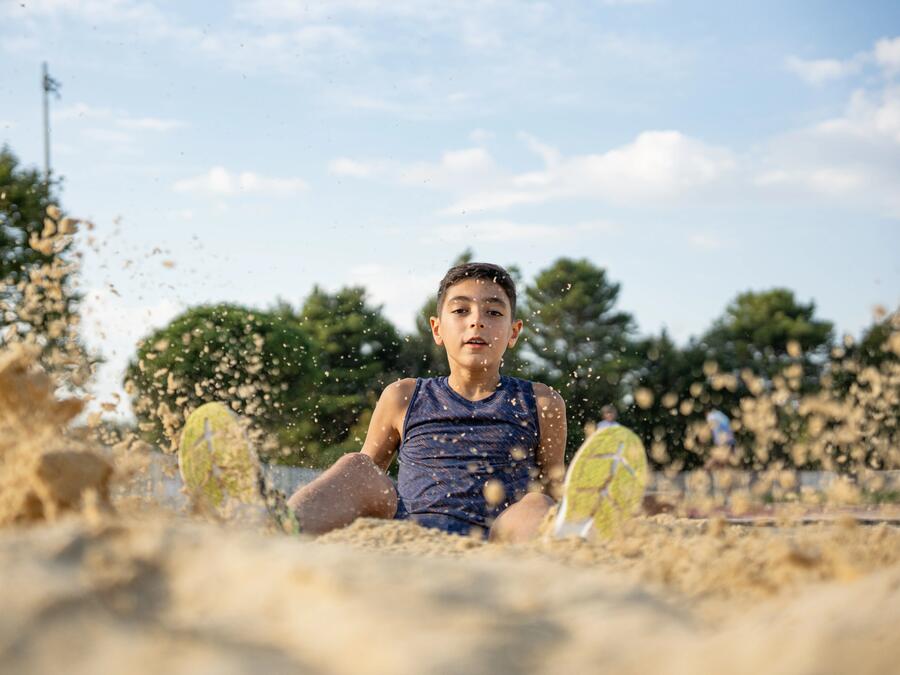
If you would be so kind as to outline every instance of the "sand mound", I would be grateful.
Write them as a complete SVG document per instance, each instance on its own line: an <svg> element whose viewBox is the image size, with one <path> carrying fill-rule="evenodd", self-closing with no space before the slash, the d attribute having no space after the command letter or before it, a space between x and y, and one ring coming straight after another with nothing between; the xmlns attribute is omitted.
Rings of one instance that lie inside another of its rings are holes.
<svg viewBox="0 0 900 675"><path fill-rule="evenodd" d="M168 520L120 521L107 519L91 527L78 520L37 529L5 531L0 537L0 577L15 590L0 621L0 667L4 672L43 673L65 664L67 672L317 672L340 673L500 672L582 672L589 670L629 673L760 672L888 672L900 658L900 566L895 564L858 580L808 584L801 591L754 604L731 602L732 612L713 621L670 594L642 584L623 566L591 563L564 554L555 560L539 549L535 555L439 534L427 537L429 555L411 555L414 541L424 541L405 524L360 523L342 533L344 540L359 545L369 538L368 550L337 543L339 534L317 541ZM395 547L405 539L411 548L407 553L389 553L373 549ZM890 540L897 553L897 532L865 535ZM373 539L397 541L373 546ZM845 531L822 536L845 537Z"/></svg>
<svg viewBox="0 0 900 675"><path fill-rule="evenodd" d="M57 399L53 380L36 365L38 349L23 345L14 345L0 353L0 525L12 522L37 520L55 517L58 513L80 508L86 498L93 505L107 506L112 465L98 454L89 450L83 440L64 432L66 425L82 410L83 402L75 398Z"/></svg>

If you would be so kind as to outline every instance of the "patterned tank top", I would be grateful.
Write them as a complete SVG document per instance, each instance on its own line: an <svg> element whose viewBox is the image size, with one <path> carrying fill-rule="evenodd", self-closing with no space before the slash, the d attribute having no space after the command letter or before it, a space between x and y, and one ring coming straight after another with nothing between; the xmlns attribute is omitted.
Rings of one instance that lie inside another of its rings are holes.
<svg viewBox="0 0 900 675"><path fill-rule="evenodd" d="M487 398L472 402L453 390L446 377L417 379L404 420L402 441L399 451L398 493L399 499L398 518L410 518L426 526L464 535L475 525L485 532L499 513L526 493L529 482L537 477L536 451L539 445L539 425L532 382L502 375L498 388Z"/></svg>

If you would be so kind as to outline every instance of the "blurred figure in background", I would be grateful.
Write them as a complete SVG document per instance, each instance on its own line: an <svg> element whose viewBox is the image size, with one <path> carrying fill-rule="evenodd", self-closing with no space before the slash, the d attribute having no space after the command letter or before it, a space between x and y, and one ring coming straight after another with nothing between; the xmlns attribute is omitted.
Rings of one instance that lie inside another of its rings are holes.
<svg viewBox="0 0 900 675"><path fill-rule="evenodd" d="M617 417L618 417L617 410L614 405L609 404L602 407L601 412L601 420L597 427L597 431L613 426L618 426Z"/></svg>
<svg viewBox="0 0 900 675"><path fill-rule="evenodd" d="M717 409L713 409L708 412L706 419L711 435L713 447L709 458L703 467L708 470L712 470L728 468L732 466L732 461L735 456L735 438L728 416Z"/></svg>

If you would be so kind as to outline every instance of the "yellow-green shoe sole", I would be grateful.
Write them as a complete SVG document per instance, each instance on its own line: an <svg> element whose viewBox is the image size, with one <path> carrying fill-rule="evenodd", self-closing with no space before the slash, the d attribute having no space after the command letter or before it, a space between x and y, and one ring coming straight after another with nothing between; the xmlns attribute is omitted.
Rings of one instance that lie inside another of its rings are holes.
<svg viewBox="0 0 900 675"><path fill-rule="evenodd" d="M222 403L214 402L202 405L189 416L183 429L179 449L179 468L185 487L193 499L201 501L214 509L220 509L230 500L242 503L259 503L259 464L255 453L237 416Z"/></svg>
<svg viewBox="0 0 900 675"><path fill-rule="evenodd" d="M616 425L599 430L587 439L576 453L568 469L563 490L563 495L554 524L554 535L558 538L577 536L584 538L609 538L620 528L621 524L640 509L649 475L646 453L640 439L626 427Z"/></svg>

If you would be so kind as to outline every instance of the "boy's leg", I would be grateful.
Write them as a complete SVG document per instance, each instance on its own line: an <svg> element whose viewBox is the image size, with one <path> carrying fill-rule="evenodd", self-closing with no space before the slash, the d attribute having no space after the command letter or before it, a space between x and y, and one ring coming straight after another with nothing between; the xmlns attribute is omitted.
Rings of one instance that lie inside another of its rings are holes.
<svg viewBox="0 0 900 675"><path fill-rule="evenodd" d="M398 497L393 483L374 463L370 457L362 453L349 453L339 458L336 462L313 481L297 490L288 501L288 505L293 511L303 533L320 534L349 525L358 517L393 518L398 507Z"/></svg>
<svg viewBox="0 0 900 675"><path fill-rule="evenodd" d="M489 532L489 540L510 543L520 543L528 541L538 536L540 526L549 510L556 503L548 496L541 493L528 493L522 499L503 510L494 522Z"/></svg>

